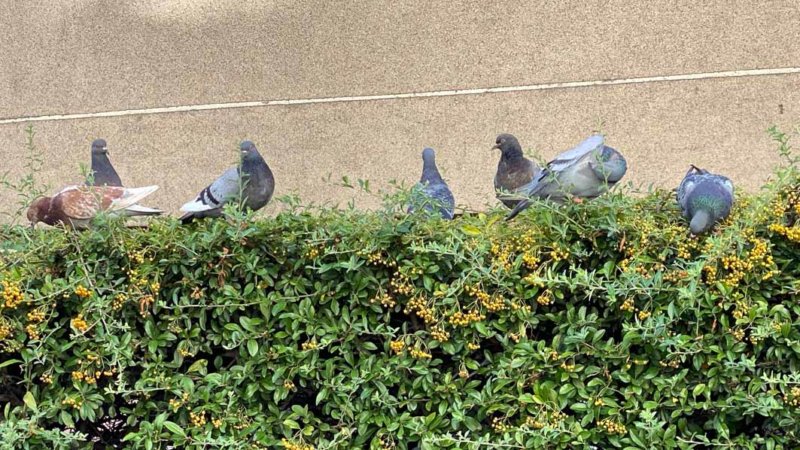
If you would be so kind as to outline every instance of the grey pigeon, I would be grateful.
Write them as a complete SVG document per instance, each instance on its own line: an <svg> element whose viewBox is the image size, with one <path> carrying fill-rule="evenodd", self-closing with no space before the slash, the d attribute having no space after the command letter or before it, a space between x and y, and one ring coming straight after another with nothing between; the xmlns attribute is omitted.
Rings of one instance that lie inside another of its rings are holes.
<svg viewBox="0 0 800 450"><path fill-rule="evenodd" d="M103 139L97 139L92 143L91 152L91 171L93 175L92 183L88 179L85 185L108 186L122 186L121 179L113 167L108 157L107 142Z"/></svg>
<svg viewBox="0 0 800 450"><path fill-rule="evenodd" d="M692 165L682 181L677 191L677 200L684 216L688 219L691 232L696 235L701 234L709 230L718 222L726 218L730 213L734 199L734 186L730 179L724 176L711 173Z"/></svg>
<svg viewBox="0 0 800 450"><path fill-rule="evenodd" d="M516 137L510 134L499 134L496 139L496 143L491 149L501 149L501 155L494 181L494 186L496 191L511 193L517 193L519 189L529 183L541 172L541 168L535 163L524 157L522 149ZM506 207L513 208L521 201L518 199L505 199L501 198L502 194L498 194L498 197Z"/></svg>
<svg viewBox="0 0 800 450"><path fill-rule="evenodd" d="M617 150L604 145L604 139L602 135L593 135L582 142L574 148L558 155L555 159L548 163L547 167L529 183L517 191L530 198L535 197L549 199L558 202L562 202L569 197L586 198L590 199L599 196L615 185L625 174L627 170L627 164L625 158ZM529 206L529 199L521 201L505 219L509 221Z"/></svg>
<svg viewBox="0 0 800 450"><path fill-rule="evenodd" d="M223 206L230 201L238 201L241 192L245 207L253 211L258 210L267 204L273 195L275 182L271 170L252 142L245 141L240 144L241 156L241 162L239 166L229 168L218 178L199 193L196 199L183 205L180 210L186 213L181 218L182 223L187 223L197 218L210 217L217 217L221 215Z"/></svg>
<svg viewBox="0 0 800 450"><path fill-rule="evenodd" d="M453 195L446 183L442 178L436 165L434 149L426 148L422 151L423 167L420 182L416 185L412 194L411 205L408 212L412 212L416 209L423 209L427 211L432 211L437 210L441 217L447 220L453 220L455 202Z"/></svg>

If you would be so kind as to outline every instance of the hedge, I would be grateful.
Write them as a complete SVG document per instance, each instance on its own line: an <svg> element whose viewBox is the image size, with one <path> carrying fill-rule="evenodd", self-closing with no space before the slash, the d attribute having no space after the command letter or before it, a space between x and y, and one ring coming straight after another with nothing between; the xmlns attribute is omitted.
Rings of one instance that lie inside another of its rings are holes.
<svg viewBox="0 0 800 450"><path fill-rule="evenodd" d="M512 223L504 222L502 210L465 215L452 222L401 213L399 205L372 212L288 207L274 218L258 219L231 212L228 217L182 227L175 219L154 220L147 229L130 229L112 220L88 232L8 227L0 229L0 368L2 415L0 448L188 448L285 449L586 448L796 448L800 439L800 304L800 263L800 181L796 167L785 165L758 194L738 194L733 215L708 236L691 237L670 192L657 190L637 197L618 192L590 202L560 206L541 201ZM791 157L786 136L777 134L784 156Z"/></svg>

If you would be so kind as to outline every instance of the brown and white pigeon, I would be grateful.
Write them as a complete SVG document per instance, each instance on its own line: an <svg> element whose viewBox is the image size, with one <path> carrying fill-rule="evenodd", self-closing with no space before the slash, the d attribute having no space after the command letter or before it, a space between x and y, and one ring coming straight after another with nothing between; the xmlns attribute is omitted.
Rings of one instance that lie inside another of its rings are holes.
<svg viewBox="0 0 800 450"><path fill-rule="evenodd" d="M273 175L269 167L254 145L251 141L245 141L240 144L241 162L239 166L229 168L218 178L199 193L196 199L183 205L180 210L186 213L181 218L182 223L188 223L197 218L210 217L219 217L225 204L231 201L238 200L241 193L245 207L253 211L261 209L268 203L274 193L275 181Z"/></svg>
<svg viewBox="0 0 800 450"><path fill-rule="evenodd" d="M99 214L105 212L112 216L149 216L162 214L163 211L135 204L157 190L158 185L138 188L129 188L110 186L69 186L64 188L52 197L40 197L31 204L27 212L27 216L32 228L38 221L50 225L61 225L74 228L83 229L88 228L95 217Z"/></svg>
<svg viewBox="0 0 800 450"><path fill-rule="evenodd" d="M496 143L491 149L500 149L501 155L494 181L494 186L498 194L498 197L507 208L514 208L520 201L520 199L499 198L503 194L513 194L517 193L519 189L532 181L541 171L540 167L535 163L524 156L522 149L516 137L510 134L499 134L496 139Z"/></svg>
<svg viewBox="0 0 800 450"><path fill-rule="evenodd" d="M97 139L92 143L91 152L91 171L93 175L91 184L88 179L85 185L108 186L123 186L119 176L109 160L107 142L103 139Z"/></svg>

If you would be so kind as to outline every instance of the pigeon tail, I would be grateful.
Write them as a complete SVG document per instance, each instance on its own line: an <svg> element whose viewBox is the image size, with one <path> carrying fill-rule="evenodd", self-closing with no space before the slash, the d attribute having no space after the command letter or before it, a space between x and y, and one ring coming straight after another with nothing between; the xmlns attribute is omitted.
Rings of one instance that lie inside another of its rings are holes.
<svg viewBox="0 0 800 450"><path fill-rule="evenodd" d="M179 219L183 225L190 223L196 218L194 214L190 212L185 214L179 218Z"/></svg>
<svg viewBox="0 0 800 450"><path fill-rule="evenodd" d="M530 202L527 198L519 202L510 213L506 216L505 221L509 221L513 219L520 213L526 209L530 206Z"/></svg>
<svg viewBox="0 0 800 450"><path fill-rule="evenodd" d="M122 196L114 200L108 210L114 210L125 209L137 203L157 190L160 186L155 185L137 188L126 188L122 194Z"/></svg>
<svg viewBox="0 0 800 450"><path fill-rule="evenodd" d="M188 202L181 206L180 211L191 213L208 211L219 207L218 205L208 204L203 203L203 200L197 199L192 201Z"/></svg>
<svg viewBox="0 0 800 450"><path fill-rule="evenodd" d="M126 216L148 216L159 215L163 214L163 211L158 209L146 207L138 204L135 204L125 208L124 212Z"/></svg>

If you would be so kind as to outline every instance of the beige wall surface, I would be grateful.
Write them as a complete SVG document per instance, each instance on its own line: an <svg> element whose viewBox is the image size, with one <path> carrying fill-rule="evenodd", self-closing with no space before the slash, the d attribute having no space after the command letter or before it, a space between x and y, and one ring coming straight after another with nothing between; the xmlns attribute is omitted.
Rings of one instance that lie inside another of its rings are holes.
<svg viewBox="0 0 800 450"><path fill-rule="evenodd" d="M418 180L423 146L435 147L439 166L461 205L480 210L493 203L492 181L499 154L488 150L498 132L516 133L525 148L547 159L577 143L598 126L629 161L628 182L674 188L690 162L729 175L739 187L756 189L780 161L765 130L774 123L788 130L800 123L800 3L795 0L659 0L654 2L593 0L467 2L463 1L169 0L102 1L98 0L5 0L0 3L0 169L14 178L24 173L24 127L34 124L37 144L47 157L40 179L55 188L80 180L79 164L88 162L90 141L100 136L108 140L111 158L126 185L159 184L162 188L145 203L174 211L235 160L238 141L253 139L276 174L276 195L295 193L307 201L344 204L354 197L358 206L375 207L378 199L322 181L325 176L369 179L374 186L385 187L391 178L409 184ZM0 189L0 213L13 209L14 194ZM498 87L511 91L455 94L449 90ZM275 100L307 100L290 104L270 104ZM163 107L188 107L182 112L163 111ZM234 102L261 102L232 108ZM429 92L413 98L403 94Z"/></svg>

